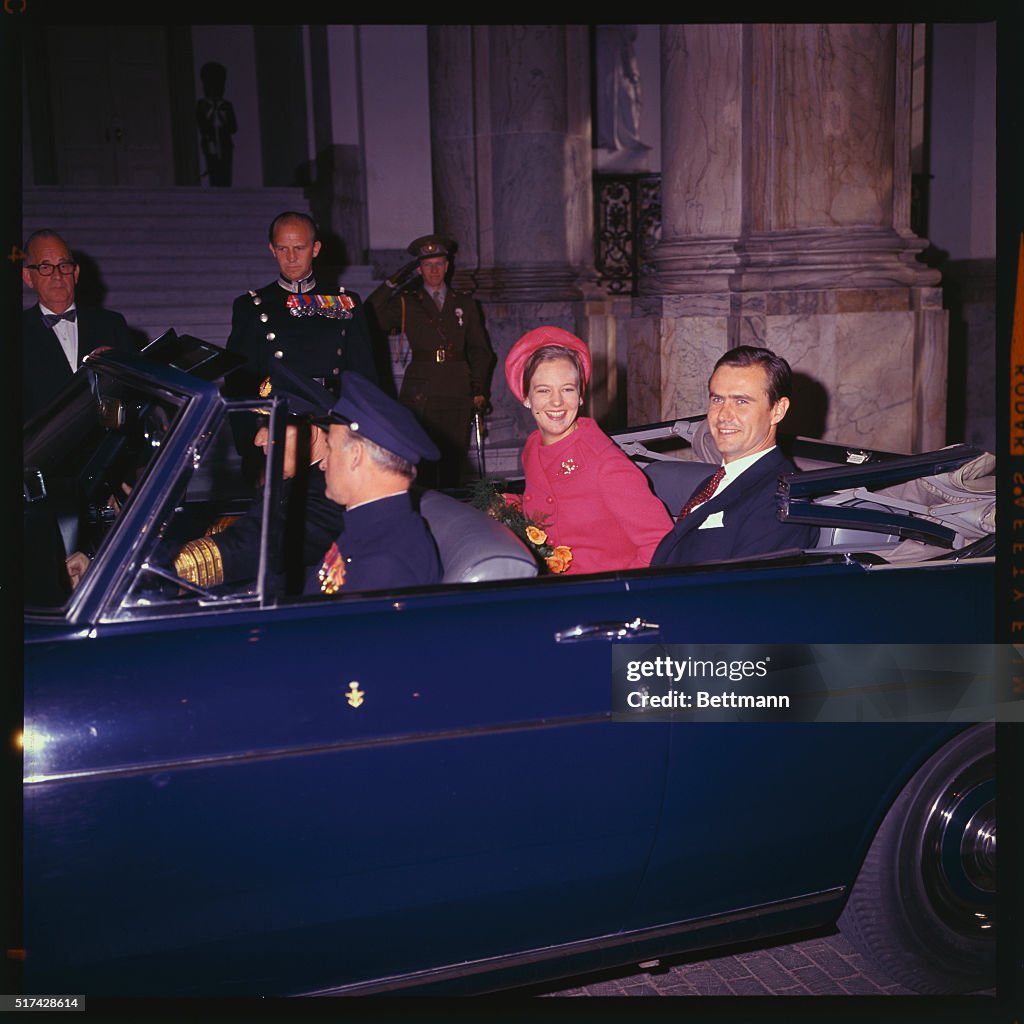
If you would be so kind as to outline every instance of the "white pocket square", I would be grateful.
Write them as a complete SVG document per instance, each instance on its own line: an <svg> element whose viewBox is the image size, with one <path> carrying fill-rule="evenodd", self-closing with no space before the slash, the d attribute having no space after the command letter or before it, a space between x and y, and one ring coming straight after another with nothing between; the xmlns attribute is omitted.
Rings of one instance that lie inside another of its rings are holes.
<svg viewBox="0 0 1024 1024"><path fill-rule="evenodd" d="M710 514L697 528L701 530L705 529L720 528L724 527L724 511L719 511Z"/></svg>

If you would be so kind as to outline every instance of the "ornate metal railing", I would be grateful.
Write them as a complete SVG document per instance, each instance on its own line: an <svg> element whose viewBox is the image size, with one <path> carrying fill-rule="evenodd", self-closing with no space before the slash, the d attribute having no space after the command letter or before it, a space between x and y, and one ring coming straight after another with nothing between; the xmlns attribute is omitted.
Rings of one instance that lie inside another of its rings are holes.
<svg viewBox="0 0 1024 1024"><path fill-rule="evenodd" d="M616 174L594 173L595 220L595 263L598 274L598 282L614 294L637 295L639 278L644 260L660 238L661 220L661 177L657 174Z"/></svg>

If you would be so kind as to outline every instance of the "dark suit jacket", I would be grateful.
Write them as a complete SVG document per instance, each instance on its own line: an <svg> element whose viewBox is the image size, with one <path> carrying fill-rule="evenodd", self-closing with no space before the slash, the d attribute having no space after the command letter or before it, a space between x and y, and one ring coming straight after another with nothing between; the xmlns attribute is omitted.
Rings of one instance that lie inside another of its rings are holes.
<svg viewBox="0 0 1024 1024"><path fill-rule="evenodd" d="M27 420L42 409L71 381L73 374L55 332L46 326L38 304L24 310L22 324L23 420ZM120 313L109 310L77 306L78 343L77 366L80 367L85 356L98 346L109 346L120 351L138 351L131 339L125 319Z"/></svg>
<svg viewBox="0 0 1024 1024"><path fill-rule="evenodd" d="M392 588L440 583L444 574L435 542L424 518L413 508L411 496L407 491L345 511L343 530L327 551L320 565L310 574L304 590L306 594L348 592L359 590ZM330 571L333 584L324 589L319 578L321 570Z"/></svg>
<svg viewBox="0 0 1024 1024"><path fill-rule="evenodd" d="M817 538L818 529L800 524L782 523L777 519L775 495L777 478L782 474L794 472L797 467L776 447L743 473L723 491L716 495L678 522L660 543L651 561L652 566L696 563L706 561L738 558L812 546ZM722 526L700 530L699 526L717 511L723 513ZM698 492L705 480L692 493Z"/></svg>

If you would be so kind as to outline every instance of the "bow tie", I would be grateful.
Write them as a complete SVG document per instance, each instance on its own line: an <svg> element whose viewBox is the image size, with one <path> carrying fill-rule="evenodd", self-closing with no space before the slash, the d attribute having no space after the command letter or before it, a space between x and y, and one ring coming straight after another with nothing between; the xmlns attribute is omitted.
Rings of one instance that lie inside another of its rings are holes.
<svg viewBox="0 0 1024 1024"><path fill-rule="evenodd" d="M77 309L70 309L61 314L42 314L45 325L49 328L53 328L58 323L63 320L66 320L73 323L76 321L77 313Z"/></svg>

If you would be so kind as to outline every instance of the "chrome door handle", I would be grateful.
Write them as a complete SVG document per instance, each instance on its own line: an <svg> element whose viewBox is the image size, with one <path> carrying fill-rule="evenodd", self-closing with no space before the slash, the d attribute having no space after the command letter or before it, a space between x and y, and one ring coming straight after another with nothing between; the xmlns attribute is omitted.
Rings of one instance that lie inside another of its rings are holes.
<svg viewBox="0 0 1024 1024"><path fill-rule="evenodd" d="M568 643L589 640L613 640L637 637L650 637L660 635L660 624L650 623L639 617L630 621L615 621L580 624L565 630L557 631L554 635L555 643Z"/></svg>

